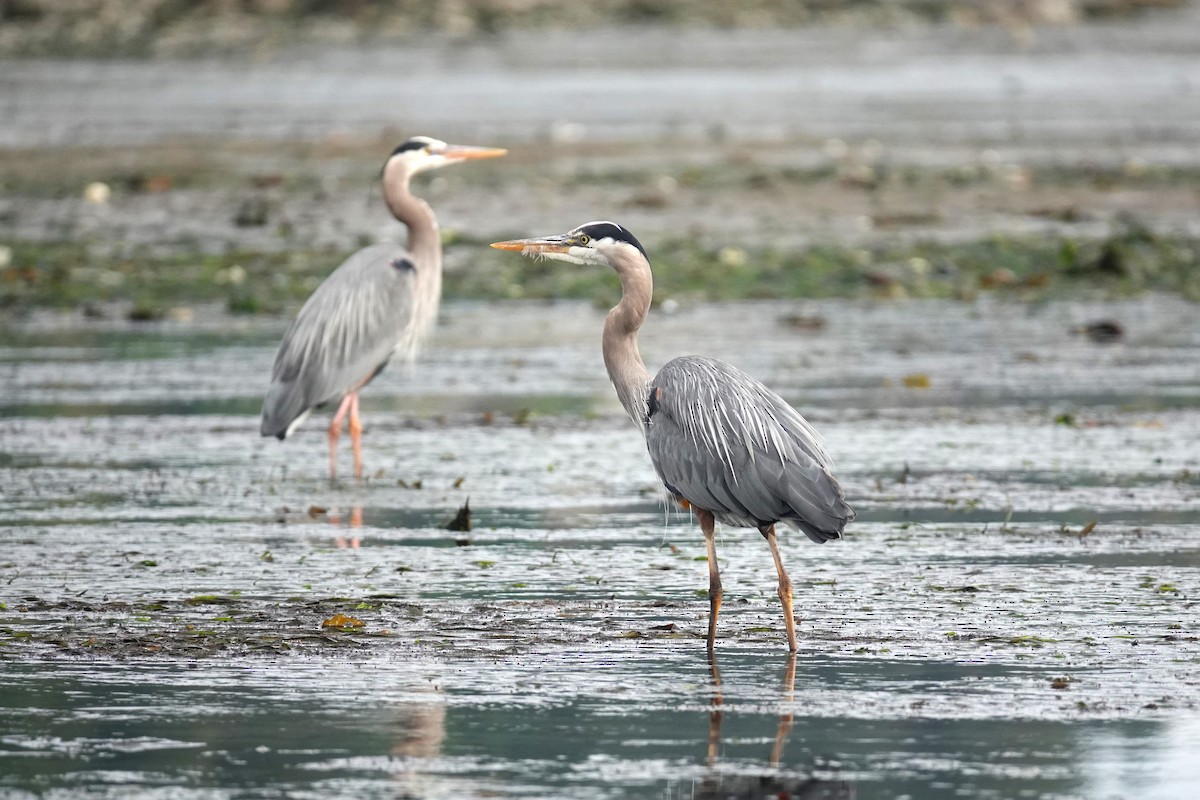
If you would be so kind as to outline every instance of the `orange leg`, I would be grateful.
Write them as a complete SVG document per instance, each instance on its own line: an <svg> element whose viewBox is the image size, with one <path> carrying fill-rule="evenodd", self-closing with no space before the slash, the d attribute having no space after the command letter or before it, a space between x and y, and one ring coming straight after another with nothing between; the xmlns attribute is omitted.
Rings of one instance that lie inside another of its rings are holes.
<svg viewBox="0 0 1200 800"><path fill-rule="evenodd" d="M344 397L328 429L328 435L330 454L330 480L336 480L336 450L343 420L356 399L356 395L352 393Z"/></svg>
<svg viewBox="0 0 1200 800"><path fill-rule="evenodd" d="M700 509L695 509L706 540L706 546L710 579L709 590L710 616L707 643L708 652L712 653L714 649L717 621L722 599L722 589L715 549L715 518L711 512Z"/></svg>
<svg viewBox="0 0 1200 800"><path fill-rule="evenodd" d="M797 644L793 611L792 585L782 562L777 543L775 526L771 525L762 532L769 545L778 574L778 594L783 608L789 651L795 653L797 649Z"/></svg>
<svg viewBox="0 0 1200 800"><path fill-rule="evenodd" d="M355 391L349 395L351 399L348 428L350 433L354 458L355 477L361 480L363 472L362 455L362 445L361 441L362 427L359 416L359 398Z"/></svg>

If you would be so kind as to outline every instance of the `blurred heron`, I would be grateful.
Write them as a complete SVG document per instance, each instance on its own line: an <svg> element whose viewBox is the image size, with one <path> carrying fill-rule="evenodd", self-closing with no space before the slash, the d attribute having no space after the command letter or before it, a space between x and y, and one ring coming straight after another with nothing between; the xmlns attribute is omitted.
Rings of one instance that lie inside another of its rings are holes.
<svg viewBox="0 0 1200 800"><path fill-rule="evenodd" d="M722 593L714 539L716 523L758 529L768 543L778 573L778 593L783 607L789 650L797 650L791 583L780 557L774 525L782 521L797 527L816 543L838 538L853 517L816 430L793 408L764 385L726 362L689 355L669 361L652 378L640 355L637 336L652 304L652 273L646 251L631 232L612 222L587 223L565 234L495 243L491 247L580 264L607 266L616 271L622 284L622 300L607 314L602 339L604 362L621 404L643 432L654 468L668 491L684 508L693 508L705 537L708 557L710 614L707 645L712 652Z"/></svg>
<svg viewBox="0 0 1200 800"><path fill-rule="evenodd" d="M375 244L358 251L337 268L311 295L284 336L275 359L271 383L263 406L261 434L286 439L314 410L335 401L340 403L328 430L331 479L336 477L336 451L343 421L347 417L353 447L355 476L363 477L358 392L378 374L394 356L411 359L436 320L442 284L442 250L438 226L430 205L410 192L410 179L420 172L468 160L498 157L507 152L502 149L454 145L419 135L397 146L383 166L382 177L385 202L394 216L408 227L408 249L392 243Z"/></svg>

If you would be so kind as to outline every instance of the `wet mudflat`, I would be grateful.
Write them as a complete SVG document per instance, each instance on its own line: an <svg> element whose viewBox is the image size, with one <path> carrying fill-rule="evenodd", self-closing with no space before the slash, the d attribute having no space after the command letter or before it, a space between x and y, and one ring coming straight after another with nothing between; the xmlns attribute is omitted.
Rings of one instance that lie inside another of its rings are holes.
<svg viewBox="0 0 1200 800"><path fill-rule="evenodd" d="M1193 755L1200 743L1200 450L1200 329L1192 305L1163 296L1113 303L863 302L720 304L654 312L643 349L651 366L685 350L732 358L794 401L823 433L859 518L845 540L819 547L792 533L783 542L797 592L801 652L787 659L767 548L751 531L724 531L717 544L727 591L715 666L704 659L706 565L702 538L688 515L666 508L636 430L621 416L604 377L596 340L602 312L584 303L449 304L434 345L416 369L385 371L365 396L367 480L329 483L319 419L284 444L258 438L256 414L282 320L237 321L201 310L192 322L139 326L35 314L0 341L0 544L0 795L186 797L261 796L755 797L787 791L802 797L1187 797L1198 776ZM1098 319L1120 320L1124 335L1105 344L1071 331ZM469 498L474 529L450 532L445 526Z"/></svg>

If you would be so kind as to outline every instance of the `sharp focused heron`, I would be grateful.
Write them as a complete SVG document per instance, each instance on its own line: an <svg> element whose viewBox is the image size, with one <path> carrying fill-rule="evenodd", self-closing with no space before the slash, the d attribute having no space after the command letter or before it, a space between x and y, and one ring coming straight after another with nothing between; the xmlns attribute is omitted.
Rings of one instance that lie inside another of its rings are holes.
<svg viewBox="0 0 1200 800"><path fill-rule="evenodd" d="M644 434L651 460L663 484L682 506L693 508L705 537L708 557L710 615L707 644L711 653L723 594L714 543L715 523L758 529L767 541L778 573L778 593L783 607L789 650L797 650L791 583L780 557L775 527L778 522L790 523L818 544L839 537L853 517L816 430L793 408L764 385L726 362L689 355L671 360L652 378L640 355L637 336L652 304L652 274L646 250L628 230L612 222L592 222L560 235L495 243L491 247L581 264L612 267L621 279L622 299L607 315L602 340L604 361L620 402Z"/></svg>
<svg viewBox="0 0 1200 800"><path fill-rule="evenodd" d="M358 393L396 356L411 358L436 319L442 284L442 251L438 226L430 205L410 193L410 179L420 172L468 160L504 156L504 149L454 145L419 135L397 146L383 166L382 179L385 201L394 216L408 227L408 249L389 243L374 244L353 254L328 277L309 298L286 333L276 355L271 381L262 410L261 435L285 439L316 409L338 400L339 406L328 430L331 479L336 477L336 451L343 421L347 417L353 447L355 476L362 477L361 434Z"/></svg>

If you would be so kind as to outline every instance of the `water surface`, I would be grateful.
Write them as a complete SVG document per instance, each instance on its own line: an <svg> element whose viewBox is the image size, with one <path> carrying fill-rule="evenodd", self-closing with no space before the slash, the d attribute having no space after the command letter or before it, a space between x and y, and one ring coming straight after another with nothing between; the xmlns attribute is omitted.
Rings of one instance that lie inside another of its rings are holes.
<svg viewBox="0 0 1200 800"><path fill-rule="evenodd" d="M219 315L144 327L41 316L5 332L0 343L0 603L0 793L7 796L182 797L760 797L1188 797L1197 779L1200 526L1200 331L1191 305L1156 296L1110 304L815 303L801 309L827 321L818 332L789 328L795 304L721 304L653 314L643 348L651 365L688 350L729 357L778 388L821 429L858 516L845 540L818 547L791 533L782 542L796 588L801 652L788 662L771 561L757 533L724 530L717 541L726 592L715 665L705 658L707 563L695 521L665 505L636 430L619 412L603 373L597 343L601 312L583 304L449 304L434 345L414 370L389 369L365 393L367 480L329 483L321 419L285 443L258 438L256 413L283 320L232 323ZM1126 336L1102 345L1071 330L1097 317L1120 320ZM474 529L453 533L445 525L469 500ZM324 627L340 613L362 627Z"/></svg>

